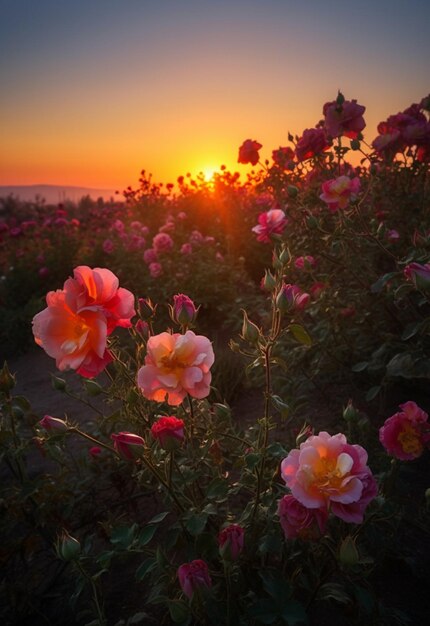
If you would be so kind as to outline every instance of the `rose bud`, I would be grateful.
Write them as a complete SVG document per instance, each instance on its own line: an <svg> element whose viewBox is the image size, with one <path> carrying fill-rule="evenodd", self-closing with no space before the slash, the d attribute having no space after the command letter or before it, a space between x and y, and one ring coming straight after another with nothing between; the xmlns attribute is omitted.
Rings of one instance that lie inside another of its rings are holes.
<svg viewBox="0 0 430 626"><path fill-rule="evenodd" d="M160 447L167 451L171 451L180 447L184 439L184 421L173 416L160 417L151 427L151 433L154 439L158 441Z"/></svg>
<svg viewBox="0 0 430 626"><path fill-rule="evenodd" d="M126 460L134 460L140 455L141 451L140 449L145 443L143 438L135 434L126 432L119 432L121 433L111 435L111 438L114 442L114 448L119 455Z"/></svg>

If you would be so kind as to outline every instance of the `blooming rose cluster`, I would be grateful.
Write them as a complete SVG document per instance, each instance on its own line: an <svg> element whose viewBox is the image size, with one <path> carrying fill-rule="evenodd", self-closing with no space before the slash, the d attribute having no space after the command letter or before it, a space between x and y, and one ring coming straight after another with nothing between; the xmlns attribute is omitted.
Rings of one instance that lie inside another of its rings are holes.
<svg viewBox="0 0 430 626"><path fill-rule="evenodd" d="M428 414L421 409L413 400L400 405L401 411L396 413L387 419L379 431L379 439L389 455L401 460L412 460L418 458L423 452L425 448L430 442L430 426L428 422Z"/></svg>
<svg viewBox="0 0 430 626"><path fill-rule="evenodd" d="M152 400L163 402L167 396L168 405L178 406L188 394L195 398L204 398L208 396L210 391L211 374L210 369L214 361L214 355L211 343L207 338L201 335L197 335L192 331L188 330L184 335L177 333L171 334L166 332L150 337L147 343L147 354L145 358L145 365L139 369L137 379L138 386L145 397Z"/></svg>
<svg viewBox="0 0 430 626"><path fill-rule="evenodd" d="M347 522L359 523L363 521L364 512L368 504L377 494L377 484L367 464L367 453L361 446L348 444L345 436L341 433L331 436L323 430L317 435L313 435L300 445L300 449L292 449L281 465L281 474L295 499L307 509L320 510L320 524L324 517L324 512L330 510L334 515Z"/></svg>
<svg viewBox="0 0 430 626"><path fill-rule="evenodd" d="M271 243L271 235L282 235L288 222L284 212L279 209L272 209L264 213L261 213L258 217L258 225L252 228L252 232L257 233L257 241L267 243Z"/></svg>
<svg viewBox="0 0 430 626"><path fill-rule="evenodd" d="M301 162L314 157L322 153L330 148L330 144L323 129L319 128L312 128L310 129L305 129L301 137L296 144L295 153L298 161Z"/></svg>
<svg viewBox="0 0 430 626"><path fill-rule="evenodd" d="M239 149L238 163L245 164L249 163L253 165L257 164L259 160L259 156L258 151L262 148L262 144L256 141L248 139L243 142Z"/></svg>
<svg viewBox="0 0 430 626"><path fill-rule="evenodd" d="M364 106L357 104L357 100L347 101L344 100L342 94L339 94L338 98L334 101L325 104L323 108L324 120L324 126L329 137L334 138L345 136L351 139L356 139L366 125L363 116L365 110Z"/></svg>
<svg viewBox="0 0 430 626"><path fill-rule="evenodd" d="M107 348L107 338L116 327L130 328L131 324L130 320L135 314L133 293L120 287L118 279L109 269L80 266L74 270L74 277L66 280L62 290L49 292L46 297L47 307L33 318L33 332L36 343L42 347L48 355L56 359L56 365L61 370L74 369L82 376L92 378L100 373L113 358Z"/></svg>

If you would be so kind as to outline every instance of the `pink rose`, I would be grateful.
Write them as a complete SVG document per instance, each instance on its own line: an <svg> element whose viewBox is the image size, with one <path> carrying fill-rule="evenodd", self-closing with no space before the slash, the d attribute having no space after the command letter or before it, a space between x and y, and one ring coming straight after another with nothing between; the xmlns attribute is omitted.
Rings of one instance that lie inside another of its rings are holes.
<svg viewBox="0 0 430 626"><path fill-rule="evenodd" d="M47 431L50 432L64 432L68 430L68 427L65 421L45 414L44 418L39 421L39 425Z"/></svg>
<svg viewBox="0 0 430 626"><path fill-rule="evenodd" d="M157 261L157 254L154 248L148 248L148 249L144 251L143 258L145 263L148 265Z"/></svg>
<svg viewBox="0 0 430 626"><path fill-rule="evenodd" d="M161 264L157 262L153 262L149 264L149 270L151 277L156 278L158 278L163 273L163 269Z"/></svg>
<svg viewBox="0 0 430 626"><path fill-rule="evenodd" d="M324 104L323 113L325 117L325 128L329 136L333 138L345 136L351 139L356 139L359 134L366 126L363 116L365 110L364 106L357 104L356 100L344 101L341 105L336 101Z"/></svg>
<svg viewBox="0 0 430 626"><path fill-rule="evenodd" d="M259 160L258 150L262 148L262 146L259 142L248 139L240 146L239 150L238 163L245 164L249 163L253 165L257 164Z"/></svg>
<svg viewBox="0 0 430 626"><path fill-rule="evenodd" d="M168 451L172 451L180 446L184 439L184 421L173 416L167 417L161 417L151 426L151 433L154 439L158 441L161 448Z"/></svg>
<svg viewBox="0 0 430 626"><path fill-rule="evenodd" d="M178 294L173 296L173 306L170 306L170 315L172 320L180 326L187 326L193 323L196 318L198 310L195 306L194 302L187 296L183 294Z"/></svg>
<svg viewBox="0 0 430 626"><path fill-rule="evenodd" d="M103 251L107 254L111 254L114 250L115 247L113 242L109 239L107 239L103 242L102 247Z"/></svg>
<svg viewBox="0 0 430 626"><path fill-rule="evenodd" d="M229 561L236 561L243 550L244 544L244 530L240 525L232 524L220 531L218 536L219 550L222 559Z"/></svg>
<svg viewBox="0 0 430 626"><path fill-rule="evenodd" d="M185 563L179 567L177 573L180 585L185 595L191 600L196 591L210 588L212 584L207 565L202 559L196 559L189 563Z"/></svg>
<svg viewBox="0 0 430 626"><path fill-rule="evenodd" d="M190 243L185 243L181 246L180 252L184 255L188 255L192 254L192 247Z"/></svg>
<svg viewBox="0 0 430 626"><path fill-rule="evenodd" d="M160 232L153 238L152 245L153 248L157 254L169 251L172 249L174 244L172 238L168 234L163 232Z"/></svg>
<svg viewBox="0 0 430 626"><path fill-rule="evenodd" d="M306 307L310 300L310 295L302 291L299 286L295 285L282 283L281 288L276 297L276 304L280 311L285 312L296 310L302 310Z"/></svg>
<svg viewBox="0 0 430 626"><path fill-rule="evenodd" d="M297 143L295 151L296 156L299 162L309 159L329 149L330 145L327 140L325 133L321 128L313 128L304 130L303 134Z"/></svg>
<svg viewBox="0 0 430 626"><path fill-rule="evenodd" d="M211 377L210 368L214 361L214 355L211 343L205 336L195 335L193 331L188 330L184 335L178 333L172 334L166 332L150 337L147 343L147 354L145 358L145 365L138 370L137 384L143 394L146 398L160 402L164 401L167 395L167 402L171 405L179 405L188 394L193 397L201 399L209 396Z"/></svg>
<svg viewBox="0 0 430 626"><path fill-rule="evenodd" d="M308 508L303 505L293 495L287 494L278 502L278 514L286 539L298 538L312 540L316 540L325 532L328 516L328 511L326 507L318 508Z"/></svg>
<svg viewBox="0 0 430 626"><path fill-rule="evenodd" d="M407 265L404 269L404 274L407 279L413 282L416 289L422 291L428 291L430 288L430 262L424 265L414 262Z"/></svg>
<svg viewBox="0 0 430 626"><path fill-rule="evenodd" d="M114 442L114 448L120 456L126 460L135 460L141 453L141 449L145 444L144 439L141 437L135 434L127 432L121 432L117 434L111 434L111 438Z"/></svg>
<svg viewBox="0 0 430 626"><path fill-rule="evenodd" d="M348 444L343 433L332 436L323 431L316 435L310 437L300 445L300 449L293 449L281 465L281 474L292 494L304 507L312 509L330 508L333 514L347 522L362 523L364 512L368 504L377 494L376 483L367 464L367 453L361 446Z"/></svg>
<svg viewBox="0 0 430 626"><path fill-rule="evenodd" d="M428 414L418 407L415 402L410 401L400 405L401 412L396 413L387 419L379 431L379 439L389 455L402 460L411 460L420 457L430 440L430 427L428 423Z"/></svg>
<svg viewBox="0 0 430 626"><path fill-rule="evenodd" d="M261 213L258 217L259 224L252 228L252 232L257 233L257 241L267 243L271 243L271 235L282 235L283 232L288 221L283 211L279 209L272 209L267 212Z"/></svg>
<svg viewBox="0 0 430 626"><path fill-rule="evenodd" d="M315 268L317 264L317 263L314 257L310 255L305 255L307 256L301 256L296 258L294 264L296 268L302 270L306 269Z"/></svg>
<svg viewBox="0 0 430 626"><path fill-rule="evenodd" d="M113 358L106 347L107 338L117 326L131 327L130 318L135 315L133 293L118 286L118 279L110 270L98 268L92 269L86 266L79 266L74 271L74 278L70 278L65 281L63 290L48 293L46 299L47 307L33 318L33 332L36 343L42 347L48 355L56 359L57 366L60 370L75 369L80 375L91 378L99 374Z"/></svg>
<svg viewBox="0 0 430 626"><path fill-rule="evenodd" d="M327 181L322 184L322 189L323 193L319 196L329 207L330 211L335 212L339 209L343 209L346 208L351 200L355 200L360 190L360 179L356 177L352 179L347 176L339 176L341 177Z"/></svg>
<svg viewBox="0 0 430 626"><path fill-rule="evenodd" d="M98 446L92 446L88 451L89 455L93 458L98 458L102 452L102 449Z"/></svg>

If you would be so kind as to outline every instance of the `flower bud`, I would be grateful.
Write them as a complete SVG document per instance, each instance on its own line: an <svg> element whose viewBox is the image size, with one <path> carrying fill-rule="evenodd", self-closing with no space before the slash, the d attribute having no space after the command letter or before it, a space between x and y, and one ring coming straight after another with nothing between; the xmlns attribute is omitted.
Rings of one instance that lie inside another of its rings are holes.
<svg viewBox="0 0 430 626"><path fill-rule="evenodd" d="M356 151L360 149L361 145L359 140L357 139L352 139L350 143L351 149L354 151Z"/></svg>
<svg viewBox="0 0 430 626"><path fill-rule="evenodd" d="M126 432L121 432L117 434L111 434L111 438L114 442L114 448L116 451L123 459L133 461L141 455L141 448L145 443L143 438L135 434Z"/></svg>
<svg viewBox="0 0 430 626"><path fill-rule="evenodd" d="M89 396L97 396L103 393L103 389L99 383L98 383L94 380L87 379L84 384L85 389Z"/></svg>
<svg viewBox="0 0 430 626"><path fill-rule="evenodd" d="M212 405L213 407L216 418L222 421L223 420L229 419L231 416L231 410L229 406L225 404L219 403L215 403Z"/></svg>
<svg viewBox="0 0 430 626"><path fill-rule="evenodd" d="M243 550L244 544L244 530L240 525L232 524L220 531L218 538L220 557L226 561L236 561Z"/></svg>
<svg viewBox="0 0 430 626"><path fill-rule="evenodd" d="M242 308L243 316L243 321L241 337L246 341L251 344L256 344L261 335L260 330L254 323L250 321L245 310Z"/></svg>
<svg viewBox="0 0 430 626"><path fill-rule="evenodd" d="M279 260L282 266L284 266L288 264L291 258L291 256L288 248L287 247L283 247L279 256Z"/></svg>
<svg viewBox="0 0 430 626"><path fill-rule="evenodd" d="M173 295L174 306L169 305L170 316L173 322L174 322L181 326L189 326L194 323L198 312L193 301L186 295L182 294Z"/></svg>
<svg viewBox="0 0 430 626"><path fill-rule="evenodd" d="M3 367L0 371L0 391L7 393L13 389L16 384L16 380L15 376L10 373L8 366L5 360Z"/></svg>
<svg viewBox="0 0 430 626"><path fill-rule="evenodd" d="M151 319L155 316L157 305L153 305L153 304L150 298L138 298L138 305L140 316L142 320L147 321Z"/></svg>
<svg viewBox="0 0 430 626"><path fill-rule="evenodd" d="M211 587L212 584L207 564L202 559L196 559L189 563L185 563L179 567L177 573L180 585L184 593L189 599L193 598L195 592L202 591Z"/></svg>
<svg viewBox="0 0 430 626"><path fill-rule="evenodd" d="M265 275L262 280L261 285L263 289L267 291L271 291L275 288L276 284L276 282L275 278L270 271L266 269L265 271Z"/></svg>
<svg viewBox="0 0 430 626"><path fill-rule="evenodd" d="M79 541L71 536L67 531L63 530L61 537L59 537L57 545L57 553L59 557L66 561L70 561L77 560L79 556L81 551L81 547Z"/></svg>
<svg viewBox="0 0 430 626"><path fill-rule="evenodd" d="M358 563L359 559L359 554L353 538L349 534L342 542L339 552L339 560L341 564L348 566L352 566Z"/></svg>
<svg viewBox="0 0 430 626"><path fill-rule="evenodd" d="M343 411L343 418L348 422L356 422L359 417L359 413L354 407L351 399L349 399L347 406Z"/></svg>
<svg viewBox="0 0 430 626"><path fill-rule="evenodd" d="M135 326L135 330L146 340L149 338L150 334L149 326L147 322L140 319L136 322Z"/></svg>
<svg viewBox="0 0 430 626"><path fill-rule="evenodd" d="M68 424L63 420L47 415L45 415L43 419L39 421L39 425L47 431L51 433L57 433L64 432L68 430Z"/></svg>
<svg viewBox="0 0 430 626"><path fill-rule="evenodd" d="M407 265L404 270L404 274L407 279L412 281L416 289L420 291L430 291L430 262L424 265L414 262Z"/></svg>
<svg viewBox="0 0 430 626"><path fill-rule="evenodd" d="M161 417L151 426L151 433L154 439L157 440L161 448L168 451L172 451L180 447L184 439L184 421L173 416L168 417Z"/></svg>

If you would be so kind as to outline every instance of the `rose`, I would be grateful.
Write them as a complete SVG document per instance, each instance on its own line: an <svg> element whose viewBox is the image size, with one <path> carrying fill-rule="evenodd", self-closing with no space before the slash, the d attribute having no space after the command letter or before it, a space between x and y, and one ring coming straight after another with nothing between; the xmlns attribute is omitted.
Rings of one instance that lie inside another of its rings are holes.
<svg viewBox="0 0 430 626"><path fill-rule="evenodd" d="M347 207L350 201L355 199L360 189L360 180L357 176L352 179L347 176L341 176L337 178L327 181L322 184L322 189L323 193L319 196L322 200L328 204L329 209L333 212L337 211L338 208L343 209Z"/></svg>
<svg viewBox="0 0 430 626"><path fill-rule="evenodd" d="M141 454L141 448L145 443L143 438L135 434L127 432L122 432L115 434L111 434L111 438L114 442L114 448L121 457L127 460L134 460Z"/></svg>
<svg viewBox="0 0 430 626"><path fill-rule="evenodd" d="M315 268L317 264L317 263L314 257L310 255L305 255L307 256L301 256L296 258L294 264L296 268L301 270Z"/></svg>
<svg viewBox="0 0 430 626"><path fill-rule="evenodd" d="M300 445L300 449L293 449L281 465L281 474L292 494L305 508L318 509L324 507L330 507L333 514L347 522L362 523L365 508L377 492L376 483L367 464L367 453L361 446L348 444L345 436L340 433L331 437L327 432L322 431L318 435L310 437Z"/></svg>
<svg viewBox="0 0 430 626"><path fill-rule="evenodd" d="M244 530L240 525L232 524L221 530L218 536L219 550L222 559L229 561L236 561L243 550L244 544Z"/></svg>
<svg viewBox="0 0 430 626"><path fill-rule="evenodd" d="M152 244L154 251L158 254L163 252L170 251L173 247L174 243L172 239L168 234L163 232L159 232L153 239Z"/></svg>
<svg viewBox="0 0 430 626"><path fill-rule="evenodd" d="M267 243L271 243L271 235L282 235L283 232L288 221L283 211L279 209L272 209L264 213L261 213L258 217L259 224L252 228L252 232L257 233L257 241Z"/></svg>
<svg viewBox="0 0 430 626"><path fill-rule="evenodd" d="M404 269L404 274L407 279L412 281L416 289L422 291L426 291L430 290L430 262L424 265L414 262L407 265Z"/></svg>
<svg viewBox="0 0 430 626"><path fill-rule="evenodd" d="M209 395L211 378L210 368L214 361L214 355L211 343L207 338L201 335L195 335L193 331L188 330L184 335L178 333L172 334L166 332L150 337L147 343L147 354L145 358L145 365L138 370L137 382L138 386L145 397L162 403L166 397L169 405L179 405L188 394L193 397L201 399Z"/></svg>
<svg viewBox="0 0 430 626"><path fill-rule="evenodd" d="M262 146L259 142L248 139L240 146L239 150L238 163L245 164L250 163L255 166L259 161L259 157L258 150L262 148Z"/></svg>
<svg viewBox="0 0 430 626"><path fill-rule="evenodd" d="M278 513L285 536L288 539L297 538L313 540L319 538L324 532L326 527L328 516L328 511L326 507L316 508L308 508L302 505L293 495L287 494L278 502Z"/></svg>
<svg viewBox="0 0 430 626"><path fill-rule="evenodd" d="M421 409L415 402L409 401L399 406L401 411L396 413L387 419L379 431L379 439L389 455L402 460L412 460L419 457L430 440L430 428L427 422L428 418L428 414Z"/></svg>
<svg viewBox="0 0 430 626"><path fill-rule="evenodd" d="M294 151L289 147L280 147L276 150L272 150L272 158L275 164L279 167L286 169L294 169Z"/></svg>
<svg viewBox="0 0 430 626"><path fill-rule="evenodd" d="M344 101L341 104L337 101L326 103L323 108L323 113L325 117L324 124L328 135L333 138L342 136L343 135L351 139L356 139L361 131L365 128L366 124L363 118L363 114L365 110L364 106L358 104L356 99L351 101Z"/></svg>
<svg viewBox="0 0 430 626"><path fill-rule="evenodd" d="M187 326L193 323L196 318L198 310L195 306L194 302L186 295L182 294L173 295L173 306L169 305L170 314L171 320L181 326Z"/></svg>
<svg viewBox="0 0 430 626"><path fill-rule="evenodd" d="M210 588L212 584L207 565L202 559L196 559L189 563L185 563L179 567L177 573L180 585L182 590L189 599L192 599L196 591L202 590Z"/></svg>
<svg viewBox="0 0 430 626"><path fill-rule="evenodd" d="M282 283L281 288L276 297L276 304L279 310L283 312L286 312L294 310L302 310L306 307L310 300L310 296L308 293L304 293L297 285Z"/></svg>
<svg viewBox="0 0 430 626"><path fill-rule="evenodd" d="M154 439L158 441L160 445L164 450L171 451L179 447L184 439L184 421L173 416L167 417L161 417L151 426L151 433Z"/></svg>
<svg viewBox="0 0 430 626"><path fill-rule="evenodd" d="M310 129L305 129L295 148L295 153L299 162L309 159L327 150L330 146L323 130L319 128L314 128Z"/></svg>
<svg viewBox="0 0 430 626"><path fill-rule="evenodd" d="M45 415L39 422L39 425L47 431L50 432L64 432L68 430L68 427L65 421L58 418L53 417L49 415Z"/></svg>

